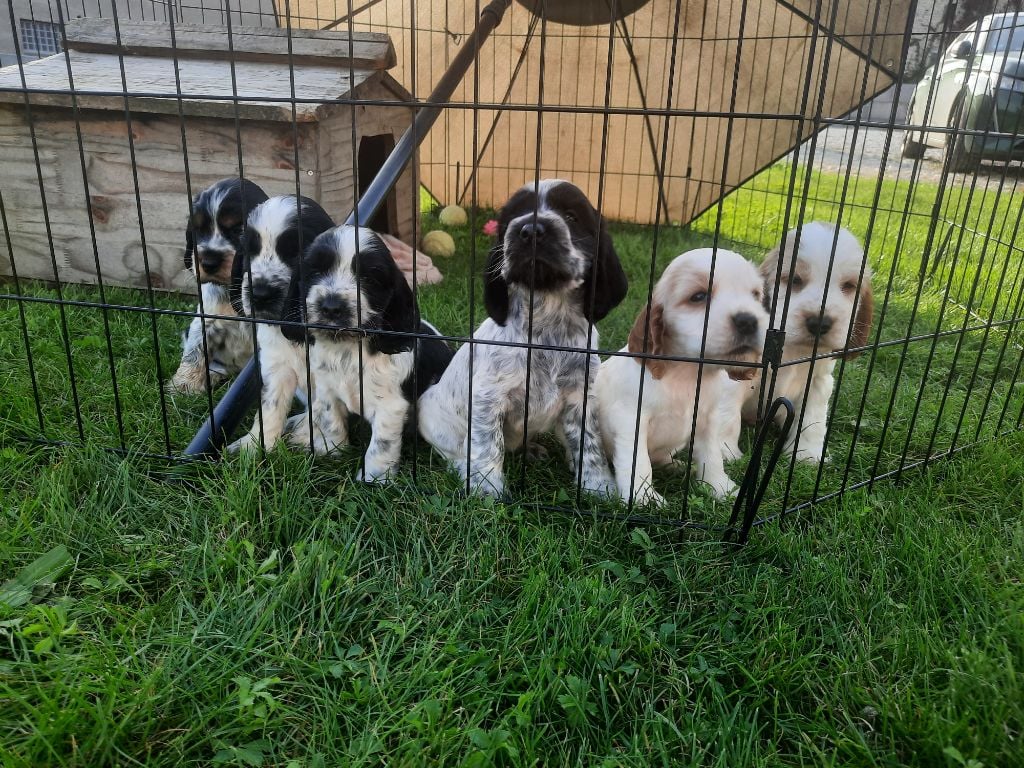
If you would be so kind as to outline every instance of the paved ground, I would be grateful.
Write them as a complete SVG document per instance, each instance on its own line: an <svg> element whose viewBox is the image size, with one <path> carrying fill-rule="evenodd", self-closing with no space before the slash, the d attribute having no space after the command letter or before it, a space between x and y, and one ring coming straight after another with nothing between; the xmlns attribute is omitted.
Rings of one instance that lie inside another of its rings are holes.
<svg viewBox="0 0 1024 768"><path fill-rule="evenodd" d="M888 178L911 178L914 162L900 157L900 146L904 133L899 127L906 122L906 108L913 91L913 85L903 86L899 96L894 124L886 153L886 143L891 131L886 129L840 126L831 126L819 135L814 148L813 165L820 170L842 174L850 173L858 175L877 178L883 157L886 158L884 175ZM997 187L1005 172L1004 190L1024 187L1024 168L1014 162L1008 169L1005 163L982 164L979 169L979 186ZM891 91L878 97L861 112L861 120L873 122L889 122L892 118L892 100L895 92ZM941 149L929 149L918 171L918 180L939 183L943 181ZM810 140L799 149L800 163L807 163L810 152ZM969 177L958 174L952 176L953 183L960 185Z"/></svg>

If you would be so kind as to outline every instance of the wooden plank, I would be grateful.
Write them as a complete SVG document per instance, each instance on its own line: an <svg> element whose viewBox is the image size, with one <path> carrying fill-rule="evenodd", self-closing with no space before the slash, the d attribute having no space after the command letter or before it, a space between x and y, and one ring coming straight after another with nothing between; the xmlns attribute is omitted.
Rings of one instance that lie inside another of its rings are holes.
<svg viewBox="0 0 1024 768"><path fill-rule="evenodd" d="M170 25L159 22L119 20L116 30L112 19L96 18L79 18L66 24L66 47L70 50L144 56L213 59L241 61L275 61L280 65L282 58L298 64L317 64L343 68L382 70L394 67L397 60L389 35L369 32L354 33L308 30L253 27L231 27L217 25L175 24L173 40Z"/></svg>
<svg viewBox="0 0 1024 768"><path fill-rule="evenodd" d="M194 291L194 280L183 267L183 226L188 214L188 191L185 186L184 167L187 158L194 193L221 178L238 174L235 125L219 120L187 118L184 148L178 119L137 119L131 124L142 216L140 221L126 124L122 116L101 111L80 114L88 187L84 185L73 116L65 111L49 109L34 113L40 164L43 175L42 192L36 177L36 166L24 110L0 105L0 150L5 162L4 199L14 261L20 277L54 280L53 258L57 263L57 278L62 282L113 285L146 287L145 260L149 263L149 284L158 289ZM298 171L294 170L296 151L292 126L286 124L246 122L240 126L244 173L271 195L295 193L298 174L301 194L317 197L318 168L316 126L299 127ZM0 274L11 275L10 258L5 247L0 258ZM42 213L44 194L49 216L49 230ZM90 207L96 239L95 249L90 235Z"/></svg>
<svg viewBox="0 0 1024 768"><path fill-rule="evenodd" d="M177 63L183 111L189 115L234 119L236 112L234 99L238 98L238 116L245 119L292 121L291 97L304 100L295 104L295 119L300 122L315 121L320 102L342 98L368 80L382 76L376 71L312 65L295 68L293 84L288 67L279 63L184 60ZM24 65L25 86L21 82L22 72L18 66L0 69L0 101L19 103L24 100L24 87L29 90L32 103L55 106L72 106L70 92L72 79L80 108L123 110L122 60L115 54L71 51L67 59L61 54ZM174 114L178 111L174 61L166 58L137 57L124 62L124 80L134 110ZM253 96L270 101L252 101ZM67 76L69 60L72 77Z"/></svg>
<svg viewBox="0 0 1024 768"><path fill-rule="evenodd" d="M324 108L319 123L320 202L336 219L342 220L349 214L358 193L358 181L353 172L353 115L351 107L340 105L331 105ZM355 136L357 144L363 137L390 133L396 142L410 125L413 117L413 109L405 107L359 106L356 110ZM413 196L413 173L411 165L399 178L394 191L395 213L392 223L395 228L394 235L407 243L412 244L412 224L414 216L418 215L419 196ZM361 87L360 94L371 99L395 99L386 75L368 82Z"/></svg>

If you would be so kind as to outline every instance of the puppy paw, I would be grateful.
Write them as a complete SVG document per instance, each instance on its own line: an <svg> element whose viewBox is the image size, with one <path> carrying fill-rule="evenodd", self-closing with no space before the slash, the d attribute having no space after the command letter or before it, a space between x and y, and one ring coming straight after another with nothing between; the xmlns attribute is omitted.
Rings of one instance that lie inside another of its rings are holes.
<svg viewBox="0 0 1024 768"><path fill-rule="evenodd" d="M397 468L392 465L378 465L367 463L359 472L357 476L360 481L367 484L376 485L384 485L393 481Z"/></svg>
<svg viewBox="0 0 1024 768"><path fill-rule="evenodd" d="M742 453L736 441L724 441L721 446L722 455L724 461L734 461L742 458Z"/></svg>
<svg viewBox="0 0 1024 768"><path fill-rule="evenodd" d="M228 445L225 449L227 453L232 454L246 453L249 454L256 453L260 446L259 437L248 432L247 434Z"/></svg>
<svg viewBox="0 0 1024 768"><path fill-rule="evenodd" d="M525 448L525 456L528 461L532 462L543 461L547 459L549 455L547 448L539 442L530 441Z"/></svg>
<svg viewBox="0 0 1024 768"><path fill-rule="evenodd" d="M827 464L831 463L831 457L824 455L822 449L801 447L796 453L796 461L802 464L813 466L820 464ZM785 453L790 456L792 455L792 446L786 446Z"/></svg>
<svg viewBox="0 0 1024 768"><path fill-rule="evenodd" d="M205 368L201 366L182 366L171 379L165 382L164 391L169 395L182 395L191 396L205 393L208 389L215 389L225 380L225 376L218 374L211 370L210 376L207 377Z"/></svg>
<svg viewBox="0 0 1024 768"><path fill-rule="evenodd" d="M475 472L470 474L470 488L472 492L478 495L491 496L497 499L505 499L505 489L503 479L500 474L495 473L485 474Z"/></svg>
<svg viewBox="0 0 1024 768"><path fill-rule="evenodd" d="M586 492L602 498L613 498L618 496L618 491L614 479L609 475L595 475L582 477L582 488Z"/></svg>
<svg viewBox="0 0 1024 768"><path fill-rule="evenodd" d="M718 500L723 501L735 496L738 490L738 485L725 475L715 477L711 477L705 476L701 481L709 486L712 495Z"/></svg>
<svg viewBox="0 0 1024 768"><path fill-rule="evenodd" d="M642 506L658 508L665 506L666 500L660 493L656 492L650 484L645 484L633 492L633 503L637 506Z"/></svg>

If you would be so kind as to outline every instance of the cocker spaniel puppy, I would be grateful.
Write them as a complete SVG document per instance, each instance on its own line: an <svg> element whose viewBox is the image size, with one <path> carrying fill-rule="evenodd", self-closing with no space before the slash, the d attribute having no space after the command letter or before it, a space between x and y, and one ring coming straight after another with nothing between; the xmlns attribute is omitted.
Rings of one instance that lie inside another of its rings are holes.
<svg viewBox="0 0 1024 768"><path fill-rule="evenodd" d="M783 329L786 335L773 396L789 398L796 410L796 418L783 446L800 461L818 463L824 460L825 441L837 351L846 359L856 358L868 341L873 313L871 271L857 238L847 230L827 223L813 222L788 232L780 246L767 255L760 269L765 288L765 307L771 308L779 281L771 327ZM750 423L756 420L760 388L769 384L759 376L738 388L744 420ZM725 436L724 451L738 454L737 441L739 428L738 424ZM780 410L780 426L785 415Z"/></svg>
<svg viewBox="0 0 1024 768"><path fill-rule="evenodd" d="M335 226L328 215L315 201L290 195L270 198L250 213L233 270L231 287L233 303L240 304L245 315L260 320L280 321L295 319L296 313L293 280L303 252L320 234ZM314 435L314 449L325 453L339 438L312 428L305 413L289 423L287 416L295 396L302 397L307 387L307 356L305 344L287 339L278 323L259 323L256 329L262 387L260 411L249 433L228 446L228 451L253 450L260 445L261 433L265 449L270 450L285 431L296 445L309 445L310 435Z"/></svg>
<svg viewBox="0 0 1024 768"><path fill-rule="evenodd" d="M268 197L258 185L245 179L229 178L217 182L193 198L192 213L186 226L185 267L193 272L200 284L201 300L197 308L197 315L206 314L206 318L195 316L183 338L182 358L178 369L166 386L168 393L195 394L216 386L239 372L253 353L251 329L244 323L208 316L218 315L228 319L237 315L230 301L228 288L235 256L249 212Z"/></svg>
<svg viewBox="0 0 1024 768"><path fill-rule="evenodd" d="M738 365L760 361L768 317L762 305L762 282L755 267L740 255L724 249L702 249L685 252L670 263L654 288L649 315L646 307L639 313L623 352L689 358L688 362L614 355L603 363L596 383L602 435L612 462L619 494L640 504L664 502L652 486L652 465L672 465L675 454L689 445L695 401L698 408L691 463L697 478L708 484L715 497L724 498L734 493L737 486L725 473L721 448L724 414L719 402L725 382L730 378L750 378L757 369ZM699 364L691 359L707 359L700 376L699 398L697 402ZM702 356L705 316L707 320L707 333ZM740 418L737 406L733 419Z"/></svg>
<svg viewBox="0 0 1024 768"><path fill-rule="evenodd" d="M475 491L499 496L505 489L503 469L505 450L522 447L525 432L531 437L553 430L564 444L573 473L581 472L582 488L605 495L614 489L600 437L593 386L601 362L594 353L599 335L591 327L624 299L628 283L601 216L577 187L563 180L547 180L524 186L511 197L501 211L497 237L484 272L484 299L489 316L475 332L474 340L497 343L467 343L461 347L439 383L426 391L419 401L419 428L424 437L455 467ZM527 347L502 345L544 345L531 349L527 382Z"/></svg>
<svg viewBox="0 0 1024 768"><path fill-rule="evenodd" d="M309 333L315 341L308 352L315 383L313 410L315 430L338 446L346 444L348 414L360 415L370 423L373 435L366 453L361 479L371 482L387 480L399 465L403 434L415 399L440 379L454 353L441 338L417 338L397 333L440 335L431 325L419 320L413 293L385 243L370 229L340 226L322 233L312 242L304 257L300 284L295 280L297 298L304 304ZM302 342L304 329L298 325L281 326L286 338Z"/></svg>

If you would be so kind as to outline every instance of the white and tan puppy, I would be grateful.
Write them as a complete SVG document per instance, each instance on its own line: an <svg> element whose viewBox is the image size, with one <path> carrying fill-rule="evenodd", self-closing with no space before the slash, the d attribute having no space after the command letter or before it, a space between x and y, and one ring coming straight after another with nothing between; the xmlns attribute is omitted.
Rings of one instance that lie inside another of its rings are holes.
<svg viewBox="0 0 1024 768"><path fill-rule="evenodd" d="M778 293L771 326L786 331L782 360L772 396L789 398L796 410L796 417L783 449L800 461L818 463L825 459L825 441L837 351L846 359L856 358L868 341L873 313L871 271L857 238L847 230L824 222L812 222L788 233L780 246L767 255L759 270L764 281L766 307L771 308L778 279ZM733 386L742 405L743 420L752 424L756 419L762 376ZM724 435L723 450L727 454L739 455L737 444L739 428L738 422ZM780 410L778 418L781 426L785 413Z"/></svg>
<svg viewBox="0 0 1024 768"><path fill-rule="evenodd" d="M740 364L760 361L768 318L762 304L762 282L755 267L740 255L724 249L699 249L684 253L671 262L654 288L649 317L646 306L638 315L623 352L690 358L691 362L649 359L615 356L602 363L596 382L601 432L614 468L617 487L621 497L641 503L660 503L664 500L652 487L652 466L672 464L674 455L690 443L694 404L697 400L699 363L691 361L702 357L702 339L707 316L707 336L702 359ZM701 375L692 464L696 477L709 485L715 497L724 498L734 493L737 485L725 474L721 449L723 418L727 417L719 402L725 382L731 377L752 377L757 368L705 363ZM732 420L739 421L738 407Z"/></svg>

